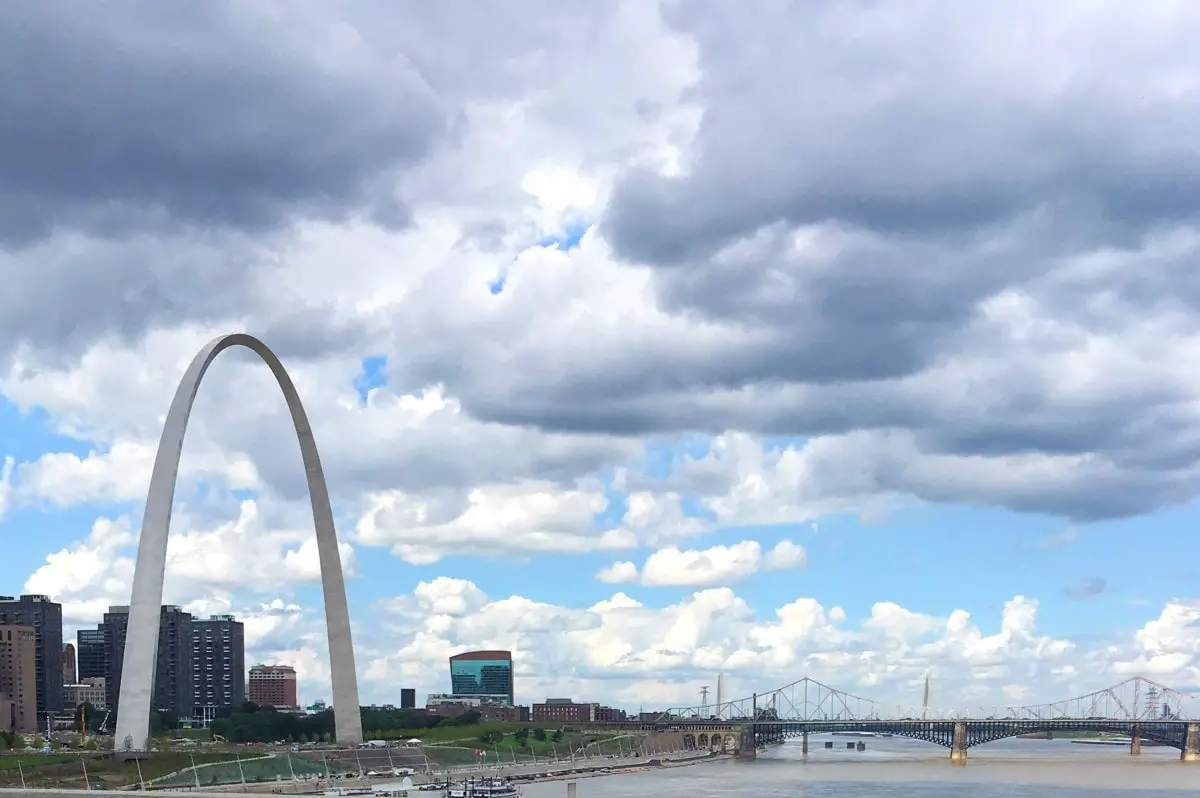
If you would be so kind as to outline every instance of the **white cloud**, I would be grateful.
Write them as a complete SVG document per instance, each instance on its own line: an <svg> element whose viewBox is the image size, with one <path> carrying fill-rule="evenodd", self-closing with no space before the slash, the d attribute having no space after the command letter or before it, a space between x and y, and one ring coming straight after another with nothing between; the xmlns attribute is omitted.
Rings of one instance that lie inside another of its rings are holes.
<svg viewBox="0 0 1200 798"><path fill-rule="evenodd" d="M630 547L635 539L624 530L596 531L594 518L608 506L600 486L563 489L548 483L528 482L522 484L481 486L464 496L450 495L441 501L395 492L374 495L357 526L356 540L364 546L391 546L392 552L409 562L423 565L437 562L448 550L486 554L515 553L530 555L551 552L579 552Z"/></svg>
<svg viewBox="0 0 1200 798"><path fill-rule="evenodd" d="M762 570L772 571L802 568L807 565L807 553L804 548L788 540L784 540L764 554L758 541L744 541L729 545L717 545L701 550L682 550L674 546L663 548L651 554L639 570L634 562L618 561L600 571L595 578L604 583L623 583L636 582L648 586L696 586L736 583Z"/></svg>
<svg viewBox="0 0 1200 798"><path fill-rule="evenodd" d="M234 593L289 591L301 585L319 584L320 571L315 538L311 525L288 528L268 523L255 500L240 501L236 518L204 527L185 512L175 512L168 541L164 598L167 603L186 604L216 596L218 601L229 604ZM88 538L49 556L27 581L24 590L51 596L64 604L64 617L74 621L96 621L108 606L128 604L132 582L135 547L138 533L131 529L128 519L100 519L95 523ZM355 550L344 540L339 546L343 570L350 579L355 576Z"/></svg>
<svg viewBox="0 0 1200 798"><path fill-rule="evenodd" d="M1061 699L1124 680L1122 657L1134 656L1147 635L1161 634L1163 620L1150 622L1134 641L1103 654L1104 665L1094 659L1104 648L1090 649L1036 630L1037 601L1017 596L1005 605L999 632L986 636L961 609L935 618L890 603L875 604L868 618L850 626L841 607L826 608L812 598L800 598L778 609L772 617L760 617L729 588L707 588L661 609L651 609L621 593L582 610L514 598L490 599L468 580L442 578L419 585L411 596L397 598L384 607L390 649L361 664L372 683L441 684L446 656L465 647L510 648L514 653L520 697L527 702L552 694L584 694L628 706L695 705L700 684L709 684L717 671L727 675L727 697L772 689L804 676L892 705L919 706L925 671L932 670L939 708L1005 706L1019 700L1033 703ZM1200 662L1193 640L1171 634L1154 638L1166 653L1186 657L1194 669ZM1170 604L1163 613L1175 630L1184 627L1189 609Z"/></svg>
<svg viewBox="0 0 1200 798"><path fill-rule="evenodd" d="M71 453L47 453L31 463L22 464L16 474L18 497L24 499L46 499L61 507L90 503L106 504L145 499L157 446L130 440L119 440L108 450L103 452L93 451L81 458ZM231 459L217 449L200 453L189 453L189 457L181 463L181 477L186 485L201 481L217 481L234 490L245 490L260 487L253 461L243 456L236 456Z"/></svg>
<svg viewBox="0 0 1200 798"><path fill-rule="evenodd" d="M629 583L636 582L639 576L638 566L632 561L617 561L598 572L596 578L599 582L611 584Z"/></svg>
<svg viewBox="0 0 1200 798"><path fill-rule="evenodd" d="M763 556L763 570L785 570L802 568L808 565L807 552L804 547L789 540L782 540Z"/></svg>

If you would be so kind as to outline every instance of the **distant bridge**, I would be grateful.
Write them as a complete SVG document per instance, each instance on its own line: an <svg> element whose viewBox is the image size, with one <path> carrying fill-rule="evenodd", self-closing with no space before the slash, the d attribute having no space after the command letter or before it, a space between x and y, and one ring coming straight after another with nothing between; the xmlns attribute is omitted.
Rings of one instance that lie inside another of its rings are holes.
<svg viewBox="0 0 1200 798"><path fill-rule="evenodd" d="M1033 733L1090 732L1124 735L1132 739L1131 753L1138 754L1143 740L1180 749L1182 760L1200 762L1200 698L1139 677L1099 691L1064 701L1027 706L979 707L977 711L937 712L927 707L907 708L859 697L806 678L770 692L731 701L693 707L671 708L648 719L615 724L650 730L679 732L699 747L732 747L739 756L753 757L758 749L789 737L801 737L807 754L809 735L836 732L870 732L921 740L950 748L952 760L965 762L968 748L989 742Z"/></svg>

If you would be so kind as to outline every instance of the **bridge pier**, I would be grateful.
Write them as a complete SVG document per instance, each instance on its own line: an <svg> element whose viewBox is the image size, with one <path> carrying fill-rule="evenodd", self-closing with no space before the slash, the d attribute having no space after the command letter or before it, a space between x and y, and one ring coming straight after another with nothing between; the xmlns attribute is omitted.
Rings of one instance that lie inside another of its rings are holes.
<svg viewBox="0 0 1200 798"><path fill-rule="evenodd" d="M736 752L736 757L744 759L756 759L757 753L757 747L756 732L754 724L745 724L740 728L738 746Z"/></svg>
<svg viewBox="0 0 1200 798"><path fill-rule="evenodd" d="M1185 744L1181 753L1181 760L1189 762L1200 762L1200 723L1190 722L1186 728Z"/></svg>
<svg viewBox="0 0 1200 798"><path fill-rule="evenodd" d="M967 723L964 721L955 721L953 728L953 738L951 750L951 762L956 764L967 765L968 736Z"/></svg>
<svg viewBox="0 0 1200 798"><path fill-rule="evenodd" d="M1139 756L1142 751L1142 741L1140 736L1136 732L1131 735L1130 751L1130 755L1135 756Z"/></svg>
<svg viewBox="0 0 1200 798"><path fill-rule="evenodd" d="M807 730L802 733L802 756L808 756L809 752L809 736Z"/></svg>

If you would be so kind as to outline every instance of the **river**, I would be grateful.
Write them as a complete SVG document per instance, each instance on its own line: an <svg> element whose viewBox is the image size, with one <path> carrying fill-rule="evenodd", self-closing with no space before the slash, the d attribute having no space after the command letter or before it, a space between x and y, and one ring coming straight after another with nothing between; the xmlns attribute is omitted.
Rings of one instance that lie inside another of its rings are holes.
<svg viewBox="0 0 1200 798"><path fill-rule="evenodd" d="M951 765L946 749L900 738L866 738L866 752L845 750L847 738L811 737L808 761L802 759L799 741L793 740L760 754L756 762L727 759L677 768L579 779L577 798L810 798L963 798L1139 798L1200 796L1200 763L1181 763L1177 749L1148 747L1136 758L1123 747L1082 745L1063 741L1009 739L970 749L968 766ZM526 785L521 788L526 798L562 798L566 793L565 781ZM834 740L835 750L823 749L824 740Z"/></svg>

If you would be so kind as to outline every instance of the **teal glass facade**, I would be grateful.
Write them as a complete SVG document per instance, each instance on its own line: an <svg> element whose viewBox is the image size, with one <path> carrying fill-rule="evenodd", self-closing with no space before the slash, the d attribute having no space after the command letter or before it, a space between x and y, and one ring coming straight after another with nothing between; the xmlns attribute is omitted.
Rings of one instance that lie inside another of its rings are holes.
<svg viewBox="0 0 1200 798"><path fill-rule="evenodd" d="M509 705L513 704L514 695L512 665L511 659L475 659L468 655L464 658L451 657L450 662L452 692L456 695L475 695L502 696L506 697Z"/></svg>

